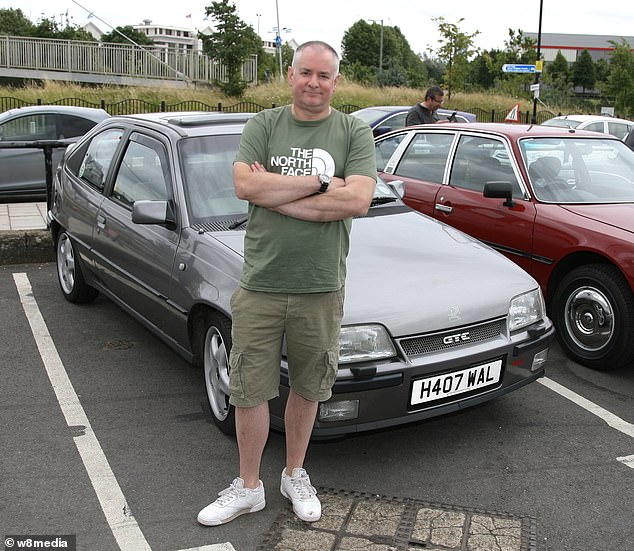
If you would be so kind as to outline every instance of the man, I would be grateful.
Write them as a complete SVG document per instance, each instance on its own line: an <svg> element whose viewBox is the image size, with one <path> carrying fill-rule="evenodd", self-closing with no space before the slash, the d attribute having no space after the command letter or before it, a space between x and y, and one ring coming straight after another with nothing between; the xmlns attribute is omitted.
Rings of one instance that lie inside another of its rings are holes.
<svg viewBox="0 0 634 551"><path fill-rule="evenodd" d="M212 526L225 523L242 514L258 511L265 507L264 487L259 477L261 456L269 433L268 401L278 395L282 343L285 336L291 389L285 410L286 464L281 477L280 492L292 502L294 512L304 521L317 521L321 515L321 505L303 465L319 402L329 399L336 375L351 217L366 214L374 193L376 170L373 137L367 124L331 108L330 102L339 81L339 60L336 52L326 43L311 40L297 48L287 77L292 91L292 105L262 111L247 122L234 165L234 184L238 198L249 200L249 221L244 244L244 266L240 284L232 296L233 342L230 359L230 403L234 405L241 473L217 499L198 514L199 523Z"/></svg>
<svg viewBox="0 0 634 551"><path fill-rule="evenodd" d="M418 103L409 109L406 119L406 126L435 123L439 122L439 118L436 112L438 108L442 105L444 98L444 91L438 86L433 86L427 89L423 103Z"/></svg>

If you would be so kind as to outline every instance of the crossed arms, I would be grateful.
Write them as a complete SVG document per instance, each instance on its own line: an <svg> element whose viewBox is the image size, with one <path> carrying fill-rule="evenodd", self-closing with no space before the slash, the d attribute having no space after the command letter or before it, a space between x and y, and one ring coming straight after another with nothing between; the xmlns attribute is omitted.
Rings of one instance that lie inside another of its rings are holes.
<svg viewBox="0 0 634 551"><path fill-rule="evenodd" d="M251 165L241 162L234 162L234 183L237 197L252 203L301 220L321 222L339 220L353 216L362 216L367 212L374 193L375 181L371 177L360 175L351 175L345 178L333 177L327 193L317 193L320 187L317 176L291 176L268 172L260 163L256 162Z"/></svg>

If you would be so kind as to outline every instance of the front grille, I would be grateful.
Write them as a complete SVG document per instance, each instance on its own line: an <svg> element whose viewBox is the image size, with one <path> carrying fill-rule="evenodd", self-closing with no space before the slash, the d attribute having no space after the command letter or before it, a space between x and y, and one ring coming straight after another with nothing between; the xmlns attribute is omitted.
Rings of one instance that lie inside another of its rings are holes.
<svg viewBox="0 0 634 551"><path fill-rule="evenodd" d="M450 349L498 337L501 333L503 326L503 320L501 319L482 324L452 329L441 333L437 333L404 338L398 341L407 357L418 356L438 351ZM468 340L464 337L468 333Z"/></svg>

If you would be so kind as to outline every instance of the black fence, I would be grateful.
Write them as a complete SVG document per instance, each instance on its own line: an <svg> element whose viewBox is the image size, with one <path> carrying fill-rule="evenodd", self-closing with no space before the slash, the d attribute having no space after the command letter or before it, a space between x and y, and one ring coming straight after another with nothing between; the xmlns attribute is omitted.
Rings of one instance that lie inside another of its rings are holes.
<svg viewBox="0 0 634 551"><path fill-rule="evenodd" d="M218 103L213 105L196 100L190 100L169 104L164 100L154 103L139 99L127 99L110 103L103 99L98 102L93 102L78 98L65 98L48 103L48 105L58 105L100 108L105 110L111 115L123 115L137 113L161 112L197 111L234 113L257 112L276 105L261 105L254 102L244 101L231 105L225 105ZM478 107L463 109L475 114L479 122L504 122L509 111L486 110ZM45 105L40 98L34 103L12 97L0 97L0 113L13 108L36 105ZM550 118L562 114L544 110L536 112L536 119L539 124ZM337 109L345 113L350 113L362 107L351 104L333 105ZM532 111L528 110L519 114L521 122L530 123L532 119Z"/></svg>

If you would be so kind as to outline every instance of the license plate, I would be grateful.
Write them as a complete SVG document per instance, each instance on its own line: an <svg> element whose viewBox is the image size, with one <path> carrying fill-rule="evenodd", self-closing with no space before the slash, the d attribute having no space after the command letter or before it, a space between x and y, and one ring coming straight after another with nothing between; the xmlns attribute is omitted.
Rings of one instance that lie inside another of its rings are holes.
<svg viewBox="0 0 634 551"><path fill-rule="evenodd" d="M502 366L502 360L498 360L459 371L417 380L413 382L410 404L412 406L445 398L486 387L494 385L500 381Z"/></svg>

